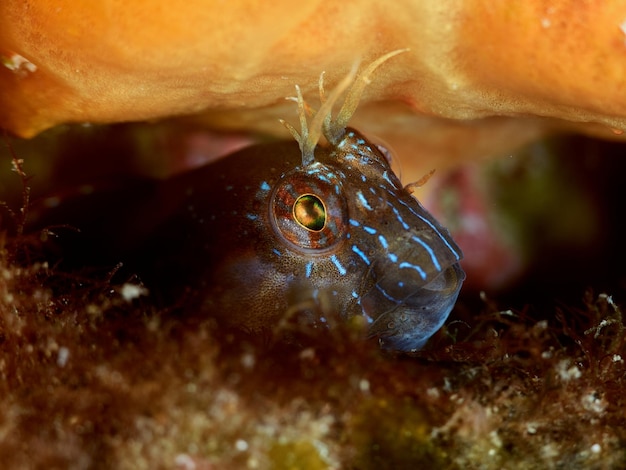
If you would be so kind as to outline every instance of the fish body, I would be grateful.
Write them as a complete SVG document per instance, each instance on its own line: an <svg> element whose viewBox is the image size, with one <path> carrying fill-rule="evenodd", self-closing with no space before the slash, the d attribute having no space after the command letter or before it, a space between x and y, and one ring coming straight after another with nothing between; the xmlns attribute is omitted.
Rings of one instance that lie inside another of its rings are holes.
<svg viewBox="0 0 626 470"><path fill-rule="evenodd" d="M350 128L337 146L317 147L314 162L304 167L297 142L281 142L252 146L211 164L166 181L140 180L127 185L127 190L92 195L82 201L75 201L74 217L56 215L55 220L44 218L46 226L63 222L81 230L64 236L68 246L63 255L73 264L125 264L125 269L137 275L163 304L174 304L180 299L232 326L260 332L278 324L287 313L314 315L310 321L323 324L331 319L324 316L337 311L343 319L362 314L369 325L370 335L378 337L386 348L405 350L418 349L443 324L455 302L465 275L458 264L462 253L448 233L401 184L382 153L355 130ZM322 208L325 220L309 229L295 218L294 206L304 204L302 196L314 196L313 202Z"/></svg>
<svg viewBox="0 0 626 470"><path fill-rule="evenodd" d="M462 253L448 233L403 186L380 151L355 130L349 129L337 145L316 149L315 162L302 166L297 146L291 143L281 143L248 149L196 174L182 178L175 191L186 195L177 214L155 232L160 234L157 246L176 247L171 257L165 258L164 270L176 264L177 278L189 270L190 260L197 259L198 270L190 279L200 292L202 308L212 312L224 312L230 322L256 331L277 324L287 312L315 312L319 317L311 320L323 323L326 305L346 318L362 314L370 325L370 334L379 338L389 348L403 350L417 349L442 326L456 300L465 275L459 265ZM298 205L311 203L311 199L323 213L324 220L310 227L298 219Z"/></svg>

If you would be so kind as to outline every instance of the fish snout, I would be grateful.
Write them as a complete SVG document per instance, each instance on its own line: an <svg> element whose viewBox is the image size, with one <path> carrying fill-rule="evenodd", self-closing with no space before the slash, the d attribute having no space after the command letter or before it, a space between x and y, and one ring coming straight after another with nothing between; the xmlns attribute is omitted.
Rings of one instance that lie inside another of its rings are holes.
<svg viewBox="0 0 626 470"><path fill-rule="evenodd" d="M390 288L385 288L386 282L379 282L363 300L362 305L365 311L375 305L379 316L366 312L369 317L373 319L369 331L369 337L378 337L384 349L404 351L412 351L422 348L431 336L442 327L457 300L465 275L459 264L455 263L442 271L429 282L417 288L407 285L403 280L394 280L395 288L390 296Z"/></svg>

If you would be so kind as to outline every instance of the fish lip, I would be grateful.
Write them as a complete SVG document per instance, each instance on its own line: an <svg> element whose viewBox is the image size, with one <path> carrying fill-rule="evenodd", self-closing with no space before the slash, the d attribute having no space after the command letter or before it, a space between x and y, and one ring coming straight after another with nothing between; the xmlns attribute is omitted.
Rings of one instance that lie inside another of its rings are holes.
<svg viewBox="0 0 626 470"><path fill-rule="evenodd" d="M429 283L413 290L403 299L399 300L391 299L378 288L372 288L371 293L365 296L361 304L364 316L370 320L368 337L373 338L377 337L383 349L407 352L421 349L431 337L443 326L455 304L466 275L457 262L444 270L439 276Z"/></svg>

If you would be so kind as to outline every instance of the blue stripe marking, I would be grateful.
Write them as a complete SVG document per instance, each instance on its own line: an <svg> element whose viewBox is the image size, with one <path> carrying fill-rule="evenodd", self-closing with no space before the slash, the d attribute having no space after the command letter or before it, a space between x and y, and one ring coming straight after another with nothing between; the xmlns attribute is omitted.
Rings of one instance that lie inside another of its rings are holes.
<svg viewBox="0 0 626 470"><path fill-rule="evenodd" d="M377 233L377 230L371 227L367 226L364 225L363 228L366 232L372 235Z"/></svg>
<svg viewBox="0 0 626 470"><path fill-rule="evenodd" d="M389 253L388 256L389 259L394 263L396 263L398 259L397 255L393 253Z"/></svg>
<svg viewBox="0 0 626 470"><path fill-rule="evenodd" d="M386 169L383 173L383 178L389 183L393 186L395 186L393 181L390 179L389 174L387 170Z"/></svg>
<svg viewBox="0 0 626 470"><path fill-rule="evenodd" d="M405 202L400 199L396 199L398 202L408 208L411 213L412 213L423 221L442 239L444 243L450 250L455 256L457 260L460 260L460 255L448 242L445 236L443 236L441 232L435 227L433 223L422 215L418 213L410 206Z"/></svg>
<svg viewBox="0 0 626 470"><path fill-rule="evenodd" d="M356 245L352 245L352 251L354 252L361 257L362 260L369 266L371 263L369 259L362 250L357 247Z"/></svg>
<svg viewBox="0 0 626 470"><path fill-rule="evenodd" d="M387 202L387 203L392 209L392 210L396 216L397 219L402 225L405 230L409 230L410 226L404 221L399 212L397 208L393 206L392 202Z"/></svg>
<svg viewBox="0 0 626 470"><path fill-rule="evenodd" d="M387 249L389 245L386 239L383 235L379 235L379 237L378 238L381 245L384 249Z"/></svg>
<svg viewBox="0 0 626 470"><path fill-rule="evenodd" d="M365 207L368 211L372 211L373 209L368 202L361 191L360 190L356 192L357 196L363 207Z"/></svg>
<svg viewBox="0 0 626 470"><path fill-rule="evenodd" d="M423 241L418 237L412 235L411 239L419 244L427 251L430 256L432 262L437 271L441 271L441 267L435 254L431 247Z"/></svg>
<svg viewBox="0 0 626 470"><path fill-rule="evenodd" d="M331 177L334 175L330 174L328 176L320 174L321 175L316 175L318 179L319 179L329 184L331 184L331 181L329 177Z"/></svg>
<svg viewBox="0 0 626 470"><path fill-rule="evenodd" d="M311 277L312 271L313 263L314 262L310 261L306 264L306 277L309 278Z"/></svg>
<svg viewBox="0 0 626 470"><path fill-rule="evenodd" d="M332 255L330 259L335 265L340 275L344 276L347 272L345 268L340 262L336 255Z"/></svg>
<svg viewBox="0 0 626 470"><path fill-rule="evenodd" d="M353 226L357 227L361 225L360 224L357 220L353 219L349 219L349 223Z"/></svg>
<svg viewBox="0 0 626 470"><path fill-rule="evenodd" d="M403 262L399 264L399 268L401 269L405 268L409 268L414 270L417 271L424 280L426 279L426 274L421 267L412 264L407 262Z"/></svg>
<svg viewBox="0 0 626 470"><path fill-rule="evenodd" d="M380 284L376 284L375 286L377 290L381 292L387 299L392 301L396 303L400 300L396 298L387 293L384 289Z"/></svg>

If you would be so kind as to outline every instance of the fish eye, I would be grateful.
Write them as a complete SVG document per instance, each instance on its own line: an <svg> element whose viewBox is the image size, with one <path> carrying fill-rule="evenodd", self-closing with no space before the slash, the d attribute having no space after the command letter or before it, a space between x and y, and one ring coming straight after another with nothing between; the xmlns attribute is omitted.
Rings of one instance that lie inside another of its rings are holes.
<svg viewBox="0 0 626 470"><path fill-rule="evenodd" d="M343 193L343 185L333 169L319 163L301 169L296 169L283 175L274 188L269 201L270 219L275 234L280 242L284 242L297 250L304 250L308 253L312 250L320 254L332 249L345 238L348 231L348 208L346 199Z"/></svg>
<svg viewBox="0 0 626 470"><path fill-rule="evenodd" d="M317 196L313 194L303 194L294 203L292 212L294 220L300 225L306 229L315 232L323 230L326 224L326 208L323 201Z"/></svg>

